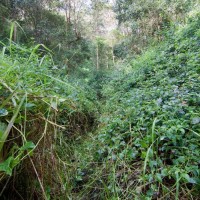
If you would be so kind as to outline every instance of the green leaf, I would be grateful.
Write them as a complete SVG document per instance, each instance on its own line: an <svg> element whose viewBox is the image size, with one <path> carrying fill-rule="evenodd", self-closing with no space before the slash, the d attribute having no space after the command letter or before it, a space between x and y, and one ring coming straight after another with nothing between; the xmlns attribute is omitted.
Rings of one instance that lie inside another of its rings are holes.
<svg viewBox="0 0 200 200"><path fill-rule="evenodd" d="M188 181L188 183L196 184L196 181L187 174L185 173L181 175L182 177Z"/></svg>
<svg viewBox="0 0 200 200"><path fill-rule="evenodd" d="M57 103L56 102L52 102L51 105L51 107L56 110L57 110Z"/></svg>
<svg viewBox="0 0 200 200"><path fill-rule="evenodd" d="M27 108L31 108L36 106L36 105L32 103L29 103L25 104L26 109Z"/></svg>
<svg viewBox="0 0 200 200"><path fill-rule="evenodd" d="M11 164L14 160L14 159L12 156L10 157L2 163L0 163L0 171L7 173L6 174L11 176L12 175L12 171Z"/></svg>
<svg viewBox="0 0 200 200"><path fill-rule="evenodd" d="M3 116L4 116L8 115L8 111L5 109L0 109L0 117Z"/></svg>
<svg viewBox="0 0 200 200"><path fill-rule="evenodd" d="M164 177L168 175L168 170L165 168L161 170L161 175Z"/></svg>
<svg viewBox="0 0 200 200"><path fill-rule="evenodd" d="M200 123L200 117L196 117L192 119L192 124L195 124L193 125Z"/></svg>
<svg viewBox="0 0 200 200"><path fill-rule="evenodd" d="M35 148L35 144L31 141L29 141L25 143L20 149L22 151L33 149Z"/></svg>
<svg viewBox="0 0 200 200"><path fill-rule="evenodd" d="M160 139L160 141L162 141L166 139L168 137L164 136L161 136Z"/></svg>
<svg viewBox="0 0 200 200"><path fill-rule="evenodd" d="M0 141L1 139L1 138L7 127L8 126L4 123L0 122Z"/></svg>
<svg viewBox="0 0 200 200"><path fill-rule="evenodd" d="M161 184L162 182L162 178L161 174L157 173L156 174L156 180L158 180Z"/></svg>

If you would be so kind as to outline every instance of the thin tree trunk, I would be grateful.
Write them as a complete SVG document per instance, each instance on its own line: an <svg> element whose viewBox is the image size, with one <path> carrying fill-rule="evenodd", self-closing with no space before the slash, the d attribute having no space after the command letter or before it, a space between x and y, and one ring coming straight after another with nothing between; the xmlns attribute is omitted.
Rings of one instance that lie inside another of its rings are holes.
<svg viewBox="0 0 200 200"><path fill-rule="evenodd" d="M114 52L113 43L112 46L112 53L113 65L115 65L115 59Z"/></svg>
<svg viewBox="0 0 200 200"><path fill-rule="evenodd" d="M108 55L106 55L107 61L107 70L109 67L109 59Z"/></svg>
<svg viewBox="0 0 200 200"><path fill-rule="evenodd" d="M96 67L98 71L99 69L99 51L98 44L97 42L96 55Z"/></svg>
<svg viewBox="0 0 200 200"><path fill-rule="evenodd" d="M69 23L71 23L71 0L69 0L69 17L68 20L69 18Z"/></svg>

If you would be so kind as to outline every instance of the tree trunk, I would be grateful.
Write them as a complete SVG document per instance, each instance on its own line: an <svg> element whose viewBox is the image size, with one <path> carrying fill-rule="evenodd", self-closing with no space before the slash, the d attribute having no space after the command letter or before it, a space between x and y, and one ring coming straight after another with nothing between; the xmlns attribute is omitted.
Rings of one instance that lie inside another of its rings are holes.
<svg viewBox="0 0 200 200"><path fill-rule="evenodd" d="M113 65L115 65L115 59L114 52L113 43L112 46L112 53Z"/></svg>
<svg viewBox="0 0 200 200"><path fill-rule="evenodd" d="M96 69L99 70L99 51L98 44L97 42L96 55Z"/></svg>
<svg viewBox="0 0 200 200"><path fill-rule="evenodd" d="M107 61L107 70L109 67L109 59L108 55L106 55Z"/></svg>

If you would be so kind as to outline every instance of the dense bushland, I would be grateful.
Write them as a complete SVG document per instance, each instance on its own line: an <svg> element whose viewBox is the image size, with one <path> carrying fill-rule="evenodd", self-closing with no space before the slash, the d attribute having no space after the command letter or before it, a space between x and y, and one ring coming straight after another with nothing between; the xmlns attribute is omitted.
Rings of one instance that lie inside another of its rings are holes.
<svg viewBox="0 0 200 200"><path fill-rule="evenodd" d="M12 34L12 39L15 43L25 45L30 47L39 44L43 44L52 50L52 56L56 65L59 69L64 68L64 75L77 73L84 74L84 69L90 69L94 67L98 68L103 67L109 67L112 59L110 55L112 50L109 44L105 43L103 36L94 34L94 31L98 32L96 29L103 26L101 20L95 18L93 19L97 9L103 9L104 5L107 1L103 0L97 2L89 1L88 3L81 0L73 0L75 1L67 0L62 1L54 0L24 0L20 1L16 0L1 0L0 5L0 40L7 44L7 39L10 32L10 27L12 22L15 22L13 36ZM97 25L95 20L99 20ZM90 22L87 21L89 17ZM106 62L102 62L106 59ZM98 51L98 56L96 55Z"/></svg>
<svg viewBox="0 0 200 200"><path fill-rule="evenodd" d="M61 178L61 174L66 172L62 169L64 165L57 154L57 144L61 139L61 134L65 135L67 140L74 137L73 134L83 134L91 129L94 123L94 113L97 112L93 102L96 98L91 91L84 90L83 84L81 86L74 82L73 84L66 79L62 79L56 74L52 59L46 47L42 45L37 45L36 47L27 49L26 47L15 45L11 41L9 46L4 45L0 55L0 100L1 104L0 111L0 142L1 161L0 165L1 177L1 197L7 199L19 199L21 195L26 199L39 199L58 196L61 197L65 195L65 188L61 189L64 185L65 174ZM44 56L41 56L41 50L46 52Z"/></svg>
<svg viewBox="0 0 200 200"><path fill-rule="evenodd" d="M165 0L153 0L155 1L147 0L116 0L114 8L119 25L119 29L123 29L123 34L121 35L121 39L116 43L115 48L114 47L116 56L123 59L125 57L134 56L131 54L140 54L147 48L162 41L166 38L165 34L173 24L180 24L184 23L189 13L194 11L194 9L199 7L199 0L192 0L188 1L182 0L171 0L173 1Z"/></svg>
<svg viewBox="0 0 200 200"><path fill-rule="evenodd" d="M199 154L200 150L199 141L200 137L199 132L200 129L199 106L200 101L199 96L199 78L200 68L199 45L200 37L199 33L200 17L198 15L193 18L188 19L187 24L169 36L168 40L159 45L155 48L150 49L136 59L131 61L129 70L118 71L110 76L110 80L105 83L102 90L103 99L99 124L96 134L83 142L82 148L76 148L76 157L78 166L74 189L79 194L74 198L81 199L156 199L160 198L169 199L198 199L200 182L199 175Z"/></svg>
<svg viewBox="0 0 200 200"><path fill-rule="evenodd" d="M198 9L192 8L199 5L197 0L187 1L155 1L131 1L117 0L115 6L116 17L121 27L113 33L116 38L111 41L103 36L103 9L110 9L105 0L98 1L94 0L89 3L84 3L80 0L75 0L55 1L37 0L31 1L1 0L0 5L0 70L0 199L112 199L199 199L200 179L200 164L199 159L200 153L200 120L199 111L200 99L199 95L200 85L200 18ZM88 23L86 19L90 19L91 26L87 27Z"/></svg>

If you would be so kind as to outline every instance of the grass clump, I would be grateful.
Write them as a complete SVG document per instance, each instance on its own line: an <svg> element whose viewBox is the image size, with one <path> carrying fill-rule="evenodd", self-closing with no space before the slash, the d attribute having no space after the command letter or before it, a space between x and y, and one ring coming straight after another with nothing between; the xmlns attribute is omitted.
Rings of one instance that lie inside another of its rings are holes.
<svg viewBox="0 0 200 200"><path fill-rule="evenodd" d="M2 50L0 53L0 145L0 187L1 189L0 194L1 198L8 199L17 199L21 198L30 199L45 199L61 197L67 192L63 189L61 189L64 184L61 174L65 172L63 165L57 153L57 144L61 134L70 137L74 134L84 134L94 122L94 114L96 110L95 106L88 97L89 92L84 92L84 88L74 83L70 83L67 79L59 77L58 69L55 70L53 62L47 48L42 45L38 45L32 48L27 48L10 42L8 46L2 44Z"/></svg>

